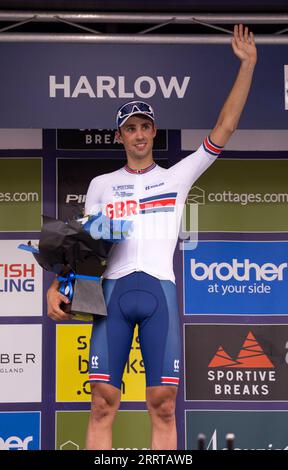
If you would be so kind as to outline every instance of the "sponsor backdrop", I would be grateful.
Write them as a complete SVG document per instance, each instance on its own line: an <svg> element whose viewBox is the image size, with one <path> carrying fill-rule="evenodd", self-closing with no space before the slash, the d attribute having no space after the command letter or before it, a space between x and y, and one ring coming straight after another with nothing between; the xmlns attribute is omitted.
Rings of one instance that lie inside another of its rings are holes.
<svg viewBox="0 0 288 470"><path fill-rule="evenodd" d="M91 332L91 324L87 325L57 325L56 348L56 402L90 402L90 388L88 378L89 343ZM122 401L145 401L145 371L136 328L135 332L130 355L124 371L121 390L122 394Z"/></svg>
<svg viewBox="0 0 288 470"><path fill-rule="evenodd" d="M0 228L0 448L13 450L52 449L83 449L90 406L90 391L87 375L91 323L75 321L56 324L47 317L46 291L54 276L41 270L31 254L18 250L19 243L38 242L42 214L67 220L83 213L86 192L91 178L124 166L125 154L115 139L114 116L118 105L131 98L147 99L155 106L160 129L155 144L155 159L159 165L168 168L199 146L213 125L237 71L237 63L227 46L169 46L169 62L164 47L153 46L152 62L142 61L149 46L107 46L85 45L85 55L81 45L2 44L0 46L2 61L0 101ZM183 336L183 358L177 406L178 449L195 449L199 432L206 434L206 446L210 449L224 449L226 432L232 432L236 435L235 447L249 449L286 449L288 398L287 372L288 362L288 309L286 299L287 274L288 196L286 180L288 159L287 122L287 46L260 46L260 59L248 104L240 123L241 132L206 173L191 188L185 206L181 235L174 259ZM113 433L113 448L118 449L149 448L151 429L145 402L145 372L136 329L121 388L122 398ZM123 59L121 77L111 57L116 54ZM207 76L207 63L217 74ZM193 61L183 61L183 55L193 57ZM228 68L219 67L224 59ZM35 63L40 66L35 76Z"/></svg>
<svg viewBox="0 0 288 470"><path fill-rule="evenodd" d="M39 450L40 448L41 433L40 426L41 417L40 412L19 412L12 411L8 412L0 412L0 450Z"/></svg>
<svg viewBox="0 0 288 470"><path fill-rule="evenodd" d="M19 244L24 243L26 244L30 241L26 239L16 240L7 240L1 240L0 249L1 256L0 275L0 291L1 295L0 312L0 317L5 316L41 316L43 307L42 302L42 283L43 273L41 268L29 252L18 249Z"/></svg>
<svg viewBox="0 0 288 470"><path fill-rule="evenodd" d="M151 100L157 110L159 126L163 129L172 129L209 128L213 125L237 71L238 60L231 52L231 45L150 45L133 44L129 45L105 44L27 44L0 43L0 54L2 59L0 101L5 113L0 113L0 127L59 128L114 128L114 111L122 101L136 99ZM287 129L287 119L285 115L284 68L287 63L287 45L259 45L259 60L257 66L256 77L250 98L242 119L242 128L268 129ZM121 57L121 67L119 70L119 57ZM35 64L37 64L37 76L35 72Z"/></svg>
<svg viewBox="0 0 288 470"><path fill-rule="evenodd" d="M288 401L287 375L288 366L287 349L287 341L288 325L282 325L195 325L189 325L185 324L185 368L186 400L208 400L213 401L217 400L242 401Z"/></svg>
<svg viewBox="0 0 288 470"><path fill-rule="evenodd" d="M227 449L225 437L227 433L232 433L236 435L237 439L235 449L244 450L278 450L287 449L288 444L287 439L288 431L287 410L280 410L274 411L270 410L260 411L237 411L227 410L219 412L214 410L195 411L186 411L186 449L195 449L195 442L200 431L206 434L207 450L222 450Z"/></svg>
<svg viewBox="0 0 288 470"><path fill-rule="evenodd" d="M149 449L151 434L149 417L147 411L119 411L115 419L113 434L113 439L112 443L113 449L121 450L138 449ZM89 415L89 411L56 411L56 449L63 450L81 450L85 448L85 436Z"/></svg>
<svg viewBox="0 0 288 470"><path fill-rule="evenodd" d="M288 307L285 294L288 276L287 250L288 246L287 242L224 241L214 242L200 241L194 250L189 249L191 242L185 243L183 252L184 256L184 267L185 277L184 290L185 314L208 314L217 315L221 314L234 315L268 315L288 314ZM266 257L269 252L269 263Z"/></svg>
<svg viewBox="0 0 288 470"><path fill-rule="evenodd" d="M1 231L11 232L32 231L38 231L41 227L41 209L42 197L41 193L42 183L42 177L41 172L42 160L39 158L31 158L13 159L2 157L0 161L0 202L0 223Z"/></svg>

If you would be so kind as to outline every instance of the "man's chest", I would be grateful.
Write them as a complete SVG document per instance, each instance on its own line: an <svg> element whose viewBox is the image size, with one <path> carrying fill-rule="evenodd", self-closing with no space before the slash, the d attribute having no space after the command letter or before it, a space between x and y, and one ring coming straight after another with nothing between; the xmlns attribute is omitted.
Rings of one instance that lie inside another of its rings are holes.
<svg viewBox="0 0 288 470"><path fill-rule="evenodd" d="M108 218L134 218L138 215L143 214L167 211L173 211L176 204L177 196L177 189L172 181L166 179L160 175L144 179L136 175L135 177L124 180L109 182L106 186L101 195L101 201L102 210Z"/></svg>

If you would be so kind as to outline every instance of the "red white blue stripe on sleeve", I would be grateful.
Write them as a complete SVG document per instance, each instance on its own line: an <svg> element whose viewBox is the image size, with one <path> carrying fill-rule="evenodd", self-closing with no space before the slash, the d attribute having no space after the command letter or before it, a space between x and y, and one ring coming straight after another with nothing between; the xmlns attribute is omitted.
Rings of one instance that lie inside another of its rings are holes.
<svg viewBox="0 0 288 470"><path fill-rule="evenodd" d="M203 146L205 150L206 151L212 155L214 156L218 156L221 152L223 148L223 147L217 145L212 142L209 136L207 136L203 143Z"/></svg>
<svg viewBox="0 0 288 470"><path fill-rule="evenodd" d="M109 382L110 380L110 375L106 374L99 374L91 373L93 374L89 374L89 381L100 381Z"/></svg>
<svg viewBox="0 0 288 470"><path fill-rule="evenodd" d="M163 377L162 375L161 380L161 384L164 385L179 385L179 383L180 379L176 377Z"/></svg>

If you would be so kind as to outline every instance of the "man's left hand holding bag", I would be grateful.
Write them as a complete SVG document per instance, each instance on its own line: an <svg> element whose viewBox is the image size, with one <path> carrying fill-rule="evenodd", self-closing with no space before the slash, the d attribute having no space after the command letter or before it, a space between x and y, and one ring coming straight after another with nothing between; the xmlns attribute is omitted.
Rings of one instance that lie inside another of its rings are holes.
<svg viewBox="0 0 288 470"><path fill-rule="evenodd" d="M65 312L63 309L63 305L66 306L70 303L68 298L59 292L59 287L60 283L56 278L52 283L47 292L47 310L48 316L52 319L56 321L70 320L73 319L73 315Z"/></svg>

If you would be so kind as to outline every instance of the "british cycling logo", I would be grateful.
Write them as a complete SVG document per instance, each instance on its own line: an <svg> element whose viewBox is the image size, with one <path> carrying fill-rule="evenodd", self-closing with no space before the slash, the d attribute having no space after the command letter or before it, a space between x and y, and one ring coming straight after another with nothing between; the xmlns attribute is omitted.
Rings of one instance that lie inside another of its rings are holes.
<svg viewBox="0 0 288 470"><path fill-rule="evenodd" d="M35 279L36 275L34 263L5 263L0 265L0 292L10 293L13 292L35 292Z"/></svg>

